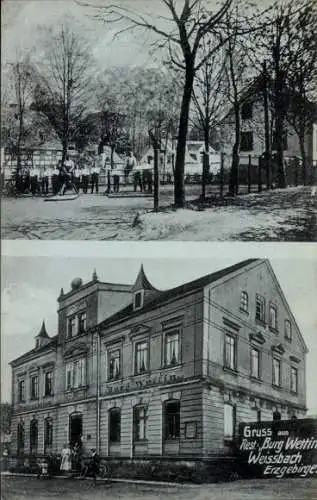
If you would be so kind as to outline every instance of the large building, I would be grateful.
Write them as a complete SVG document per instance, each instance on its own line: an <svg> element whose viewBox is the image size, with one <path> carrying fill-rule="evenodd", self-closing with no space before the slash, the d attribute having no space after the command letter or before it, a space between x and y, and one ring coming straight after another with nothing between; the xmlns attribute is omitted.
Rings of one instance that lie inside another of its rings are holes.
<svg viewBox="0 0 317 500"><path fill-rule="evenodd" d="M192 459L229 455L240 422L304 416L306 411L305 369L307 348L284 295L268 260L250 259L169 290L161 291L151 285L142 267L133 286L102 283L94 272L91 282L84 283L78 278L73 280L70 291L58 296L58 332L53 338L48 335L44 324L35 339L34 349L12 361L12 452L17 455L56 453L60 451L64 443L81 441L84 449L97 448L102 456L129 459L136 457L169 457Z"/></svg>

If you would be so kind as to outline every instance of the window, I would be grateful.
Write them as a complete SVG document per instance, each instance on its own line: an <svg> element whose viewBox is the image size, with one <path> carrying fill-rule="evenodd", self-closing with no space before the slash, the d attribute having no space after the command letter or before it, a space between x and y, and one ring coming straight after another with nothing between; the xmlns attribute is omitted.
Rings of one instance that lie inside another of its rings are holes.
<svg viewBox="0 0 317 500"><path fill-rule="evenodd" d="M235 435L236 417L236 407L228 403L224 403L224 440L227 441L232 441Z"/></svg>
<svg viewBox="0 0 317 500"><path fill-rule="evenodd" d="M36 375L32 375L30 381L30 395L31 399L38 399L39 395L39 383L38 376Z"/></svg>
<svg viewBox="0 0 317 500"><path fill-rule="evenodd" d="M246 291L242 291L240 297L240 309L245 312L248 312L248 295Z"/></svg>
<svg viewBox="0 0 317 500"><path fill-rule="evenodd" d="M165 365L168 366L172 366L177 364L180 362L179 351L179 331L177 330L178 331L169 332L165 334Z"/></svg>
<svg viewBox="0 0 317 500"><path fill-rule="evenodd" d="M118 408L114 408L109 411L109 441L112 443L120 443L121 435L121 410Z"/></svg>
<svg viewBox="0 0 317 500"><path fill-rule="evenodd" d="M281 380L281 363L280 359L274 357L273 360L273 385L278 386L280 386Z"/></svg>
<svg viewBox="0 0 317 500"><path fill-rule="evenodd" d="M77 328L78 324L77 320L77 316L73 316L69 318L68 319L68 332L67 337L70 338L71 338L77 335L78 331Z"/></svg>
<svg viewBox="0 0 317 500"><path fill-rule="evenodd" d="M242 132L241 134L240 151L252 151L253 149L253 133L251 132Z"/></svg>
<svg viewBox="0 0 317 500"><path fill-rule="evenodd" d="M20 402L24 402L25 400L25 383L24 379L20 379L18 383L18 401Z"/></svg>
<svg viewBox="0 0 317 500"><path fill-rule="evenodd" d="M277 308L274 304L270 304L269 309L269 325L271 329L277 330Z"/></svg>
<svg viewBox="0 0 317 500"><path fill-rule="evenodd" d="M30 449L31 453L35 451L36 451L38 442L38 424L37 420L33 419L30 423Z"/></svg>
<svg viewBox="0 0 317 500"><path fill-rule="evenodd" d="M291 392L296 393L298 392L298 372L297 368L293 367L291 367L290 388Z"/></svg>
<svg viewBox="0 0 317 500"><path fill-rule="evenodd" d="M120 378L121 374L120 351L120 349L114 349L108 351L108 379L111 380L116 380L116 379Z"/></svg>
<svg viewBox="0 0 317 500"><path fill-rule="evenodd" d="M140 309L142 307L143 303L143 291L142 291L135 293L134 298L134 309Z"/></svg>
<svg viewBox="0 0 317 500"><path fill-rule="evenodd" d="M287 340L291 340L292 338L292 333L291 322L287 319L285 320L284 329L284 335Z"/></svg>
<svg viewBox="0 0 317 500"><path fill-rule="evenodd" d="M44 374L44 396L49 396L53 394L53 372L51 371L46 371Z"/></svg>
<svg viewBox="0 0 317 500"><path fill-rule="evenodd" d="M242 104L241 111L241 118L244 119L252 119L253 103L251 102L246 102Z"/></svg>
<svg viewBox="0 0 317 500"><path fill-rule="evenodd" d="M81 312L78 316L78 334L83 333L86 331L87 325L87 313L85 312Z"/></svg>
<svg viewBox="0 0 317 500"><path fill-rule="evenodd" d="M263 322L265 322L265 298L257 294L256 297L256 311L255 318L260 321Z"/></svg>
<svg viewBox="0 0 317 500"><path fill-rule="evenodd" d="M25 441L24 423L23 422L19 422L17 428L17 444L18 454L24 451Z"/></svg>
<svg viewBox="0 0 317 500"><path fill-rule="evenodd" d="M51 446L53 443L53 423L51 418L46 418L44 421L44 445L47 446Z"/></svg>
<svg viewBox="0 0 317 500"><path fill-rule="evenodd" d="M85 367L86 369L86 362L85 358L80 358L76 360L68 363L67 362L66 369L66 390L78 388L86 385L85 372L86 372Z"/></svg>
<svg viewBox="0 0 317 500"><path fill-rule="evenodd" d="M148 370L148 344L145 340L144 342L137 343L135 349L135 370L136 374L141 373L142 373Z"/></svg>
<svg viewBox="0 0 317 500"><path fill-rule="evenodd" d="M225 339L225 353L224 366L233 370L236 368L236 338L228 334L226 334Z"/></svg>
<svg viewBox="0 0 317 500"><path fill-rule="evenodd" d="M135 407L134 410L134 428L135 440L137 441L141 440L145 440L147 436L147 408L145 407Z"/></svg>
<svg viewBox="0 0 317 500"><path fill-rule="evenodd" d="M40 346L40 340L38 337L36 340L36 348L39 348Z"/></svg>
<svg viewBox="0 0 317 500"><path fill-rule="evenodd" d="M255 378L260 378L260 354L259 350L255 348L251 348L251 376Z"/></svg>
<svg viewBox="0 0 317 500"><path fill-rule="evenodd" d="M164 406L164 435L165 439L178 439L180 436L180 401L167 401Z"/></svg>

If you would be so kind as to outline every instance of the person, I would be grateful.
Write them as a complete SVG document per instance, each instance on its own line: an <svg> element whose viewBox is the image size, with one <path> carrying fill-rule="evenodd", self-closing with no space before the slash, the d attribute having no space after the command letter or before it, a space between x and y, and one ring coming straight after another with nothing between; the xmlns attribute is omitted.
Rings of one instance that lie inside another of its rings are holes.
<svg viewBox="0 0 317 500"><path fill-rule="evenodd" d="M62 166L63 170L64 178L64 185L62 189L62 194L64 194L65 193L67 189L71 189L72 187L73 176L74 166L74 162L69 157L69 155L66 155L66 157Z"/></svg>
<svg viewBox="0 0 317 500"><path fill-rule="evenodd" d="M81 171L77 163L73 172L73 179L74 185L78 192L79 192L80 187L81 183Z"/></svg>
<svg viewBox="0 0 317 500"><path fill-rule="evenodd" d="M114 193L118 193L120 188L120 176L118 172L117 172L113 174L113 191ZM115 166L114 169L116 168Z"/></svg>
<svg viewBox="0 0 317 500"><path fill-rule="evenodd" d="M93 479L93 484L96 485L96 481L98 472L99 472L100 458L96 451L96 449L92 448L88 463L84 464L81 475L82 479L86 477L88 473L90 473Z"/></svg>
<svg viewBox="0 0 317 500"><path fill-rule="evenodd" d="M137 188L139 185L141 193L143 191L142 176L142 175L140 170L136 170L134 173L133 179L134 181L134 189L135 193L137 190Z"/></svg>
<svg viewBox="0 0 317 500"><path fill-rule="evenodd" d="M127 159L126 166L124 170L125 176L125 183L127 183L130 172L136 167L137 163L136 159L132 151L130 151Z"/></svg>
<svg viewBox="0 0 317 500"><path fill-rule="evenodd" d="M49 171L48 167L44 167L44 169L42 175L41 182L42 194L47 195L49 190Z"/></svg>
<svg viewBox="0 0 317 500"><path fill-rule="evenodd" d="M30 181L32 197L33 196L37 195L38 189L39 171L34 165L30 170Z"/></svg>
<svg viewBox="0 0 317 500"><path fill-rule="evenodd" d="M72 467L71 460L71 452L70 445L67 445L65 443L61 452L61 463L60 468L61 472L71 472Z"/></svg>
<svg viewBox="0 0 317 500"><path fill-rule="evenodd" d="M53 195L56 195L59 189L59 179L60 171L57 165L51 171L51 177L52 189Z"/></svg>
<svg viewBox="0 0 317 500"><path fill-rule="evenodd" d="M99 179L100 169L98 165L97 165L95 161L94 164L91 169L91 194L93 194L94 190L94 188L96 188L96 192L98 195L99 189Z"/></svg>
<svg viewBox="0 0 317 500"><path fill-rule="evenodd" d="M82 177L82 185L83 193L86 194L87 194L89 183L89 174L90 174L89 170L87 166L84 166L81 171Z"/></svg>

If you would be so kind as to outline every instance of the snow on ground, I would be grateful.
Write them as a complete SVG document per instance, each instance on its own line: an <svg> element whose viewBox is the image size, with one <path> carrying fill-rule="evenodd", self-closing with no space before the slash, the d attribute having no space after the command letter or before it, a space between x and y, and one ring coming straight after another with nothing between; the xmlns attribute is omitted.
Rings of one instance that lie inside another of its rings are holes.
<svg viewBox="0 0 317 500"><path fill-rule="evenodd" d="M298 188L291 188L284 190L277 190L272 193L267 193L244 195L238 198L234 205L209 208L202 211L186 209L175 211L166 211L162 213L145 213L140 218L141 226L138 239L151 240L163 239L170 240L216 241L243 239L270 240L293 239L316 239L316 192L313 193L314 204L313 208L309 199L311 192L306 188L305 203L302 197L303 191Z"/></svg>
<svg viewBox="0 0 317 500"><path fill-rule="evenodd" d="M173 188L164 186L160 194L160 212L156 213L152 212L153 198L110 198L100 195L82 195L74 201L55 203L44 203L42 198L3 199L2 222L2 238L7 239L37 239L112 240L171 240L210 241L236 240L251 241L313 241L317 241L316 216L316 188L291 188L247 195L241 195L233 199L228 199L228 206L219 206L214 192L210 192L212 198L210 204L205 210L199 211L193 200L199 196L200 188L192 186L187 191L187 200L192 200L189 208L176 211L170 208L173 202Z"/></svg>

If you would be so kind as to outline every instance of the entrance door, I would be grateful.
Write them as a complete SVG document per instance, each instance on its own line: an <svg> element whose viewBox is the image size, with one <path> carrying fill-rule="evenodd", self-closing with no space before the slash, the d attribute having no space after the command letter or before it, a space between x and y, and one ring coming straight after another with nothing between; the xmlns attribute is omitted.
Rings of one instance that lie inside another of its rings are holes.
<svg viewBox="0 0 317 500"><path fill-rule="evenodd" d="M81 443L82 429L82 415L80 414L74 414L69 416L69 441L71 446L74 446L77 442L80 446Z"/></svg>

